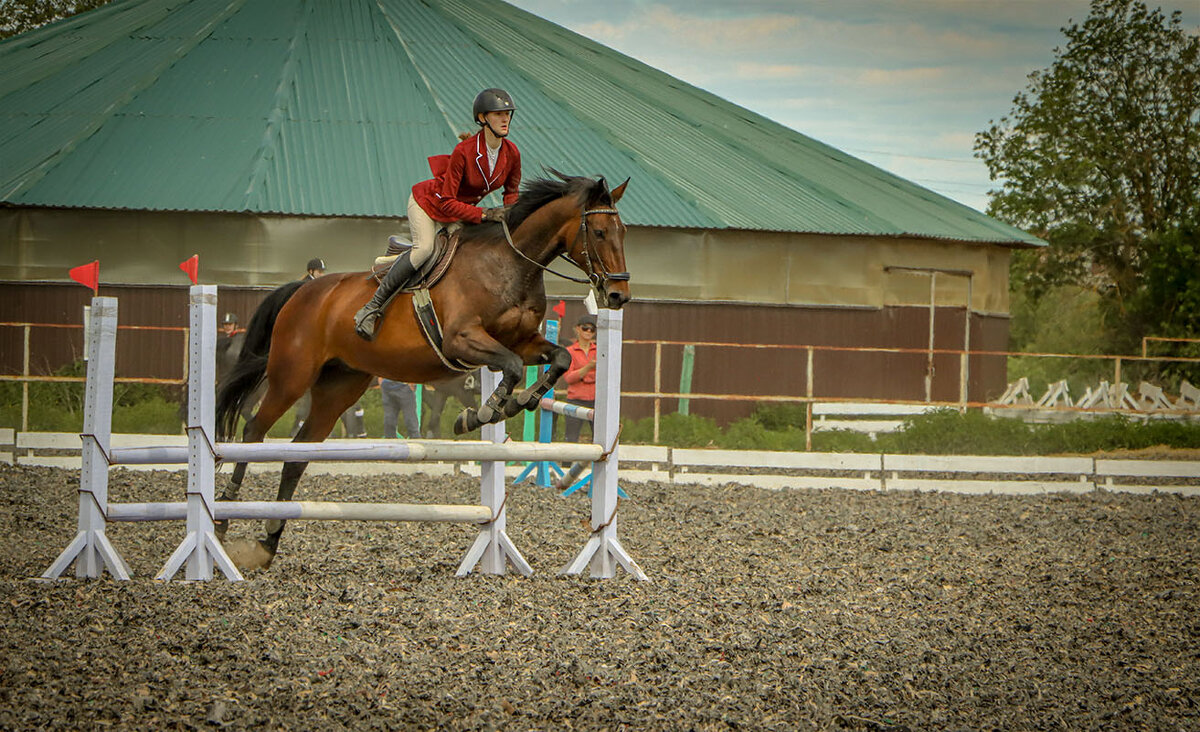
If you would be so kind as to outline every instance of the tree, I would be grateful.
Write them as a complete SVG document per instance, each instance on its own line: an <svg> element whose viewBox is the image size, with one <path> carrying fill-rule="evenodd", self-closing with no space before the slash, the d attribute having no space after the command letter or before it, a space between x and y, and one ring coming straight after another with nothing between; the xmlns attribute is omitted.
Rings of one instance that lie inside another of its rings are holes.
<svg viewBox="0 0 1200 732"><path fill-rule="evenodd" d="M0 0L0 40L79 13L107 4L111 0Z"/></svg>
<svg viewBox="0 0 1200 732"><path fill-rule="evenodd" d="M1026 288L1034 301L1051 286L1066 283L1097 291L1111 348L1126 350L1151 333L1188 331L1200 337L1200 268L1196 238L1200 197L1200 38L1185 31L1178 10L1169 17L1137 0L1092 0L1088 19L1062 29L1067 41L1050 68L1030 74L1027 88L1015 96L1010 114L976 135L975 151L1003 187L992 194L988 213L1048 240L1050 247L1014 258L1013 286Z"/></svg>

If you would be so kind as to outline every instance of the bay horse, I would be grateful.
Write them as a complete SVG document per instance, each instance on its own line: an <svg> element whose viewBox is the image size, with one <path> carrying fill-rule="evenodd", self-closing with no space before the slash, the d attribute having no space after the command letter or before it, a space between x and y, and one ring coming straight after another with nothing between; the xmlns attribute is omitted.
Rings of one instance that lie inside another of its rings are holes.
<svg viewBox="0 0 1200 732"><path fill-rule="evenodd" d="M479 375L477 370L447 380L434 382L426 385L421 402L418 406L421 416L421 428L422 436L427 439L437 439L441 437L441 424L442 416L448 401L452 397L466 407L478 407Z"/></svg>
<svg viewBox="0 0 1200 732"><path fill-rule="evenodd" d="M459 435L536 407L571 363L568 350L545 339L539 329L546 311L544 275L553 259L562 256L584 272L600 303L619 310L631 297L624 252L625 226L615 208L630 180L610 191L604 179L569 176L550 170L557 179L538 179L526 184L505 223L468 224L461 230L458 250L441 280L429 292L443 332L444 356L503 373L499 386L480 407L464 409L454 424ZM288 283L269 295L252 316L238 363L217 392L217 440L230 440L237 426L239 410L265 380L266 390L258 409L243 429L243 442L261 442L270 428L306 390L312 389L312 409L293 442L320 442L327 438L341 413L356 402L376 376L413 383L435 382L457 375L430 346L414 313L411 293L399 293L387 306L375 340L368 342L355 333L353 315L372 296L377 283L367 272L329 274L310 281ZM275 556L286 521L268 520L265 539L230 550L243 568L267 567ZM284 463L276 500L290 500L308 463ZM527 365L550 365L534 386L516 393ZM237 463L222 499L236 500L247 465ZM222 540L229 523L221 522L216 529Z"/></svg>

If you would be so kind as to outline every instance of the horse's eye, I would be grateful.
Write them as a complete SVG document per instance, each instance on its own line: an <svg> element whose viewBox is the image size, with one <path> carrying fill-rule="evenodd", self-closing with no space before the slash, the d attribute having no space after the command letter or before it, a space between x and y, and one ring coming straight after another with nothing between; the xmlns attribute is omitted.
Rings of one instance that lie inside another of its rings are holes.
<svg viewBox="0 0 1200 732"><path fill-rule="evenodd" d="M597 238L601 239L605 238L606 233L604 229L597 228L593 228L593 235Z"/></svg>

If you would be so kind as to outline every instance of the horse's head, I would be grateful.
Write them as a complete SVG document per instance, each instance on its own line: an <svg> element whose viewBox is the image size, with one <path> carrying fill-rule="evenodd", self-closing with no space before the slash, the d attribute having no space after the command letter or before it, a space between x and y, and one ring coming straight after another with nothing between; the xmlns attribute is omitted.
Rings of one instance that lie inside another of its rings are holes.
<svg viewBox="0 0 1200 732"><path fill-rule="evenodd" d="M618 310L630 299L629 274L626 270L624 247L625 227L615 207L623 195L629 180L610 192L603 177L593 178L569 176L552 169L546 169L559 180L541 178L527 182L507 217L515 236L508 241L521 257L544 270L574 281L590 283L596 291L599 304ZM556 256L565 256L588 276L585 281L553 271L547 265ZM531 253L520 251L514 238Z"/></svg>
<svg viewBox="0 0 1200 732"><path fill-rule="evenodd" d="M579 216L579 229L573 240L568 239L567 256L587 274L596 293L598 302L612 309L619 309L630 300L630 275L626 268L624 241L626 228L615 206L625 192L629 179L610 192L606 180L602 177L592 181Z"/></svg>

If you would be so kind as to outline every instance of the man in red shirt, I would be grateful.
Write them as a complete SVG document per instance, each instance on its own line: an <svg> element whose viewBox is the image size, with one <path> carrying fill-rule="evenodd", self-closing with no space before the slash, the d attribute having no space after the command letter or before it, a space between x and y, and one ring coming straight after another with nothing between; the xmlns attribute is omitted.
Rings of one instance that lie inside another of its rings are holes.
<svg viewBox="0 0 1200 732"><path fill-rule="evenodd" d="M355 316L355 333L367 340L373 340L377 323L389 298L424 262L432 252L437 230L444 225L462 221L476 224L485 221L502 221L504 208L482 208L477 205L487 194L502 187L504 206L514 205L518 197L521 178L520 154L515 144L507 139L515 106L510 95L504 90L492 88L480 92L473 104L474 121L481 128L478 133L460 142L449 155L428 158L434 178L413 185L407 208L412 245L411 250L399 256L382 280L373 297Z"/></svg>
<svg viewBox="0 0 1200 732"><path fill-rule="evenodd" d="M568 385L565 401L589 408L594 408L596 388L596 317L587 313L578 319L575 326L576 342L566 348L571 356L571 365L563 377ZM567 416L565 420L565 441L578 443L585 421Z"/></svg>

